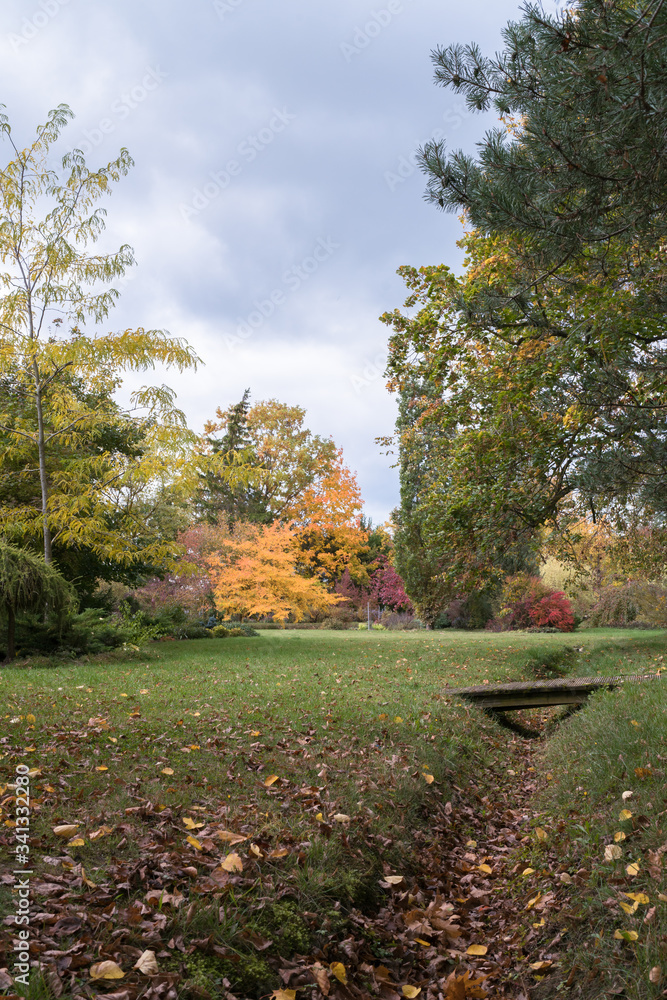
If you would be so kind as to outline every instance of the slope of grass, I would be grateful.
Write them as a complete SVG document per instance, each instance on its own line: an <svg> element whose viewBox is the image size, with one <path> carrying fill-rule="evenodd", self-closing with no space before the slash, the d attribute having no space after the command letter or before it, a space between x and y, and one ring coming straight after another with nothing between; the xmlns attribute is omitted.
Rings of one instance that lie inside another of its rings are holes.
<svg viewBox="0 0 667 1000"><path fill-rule="evenodd" d="M483 805L485 796L498 796L513 756L504 731L471 707L445 699L447 687L528 677L541 658L568 649L567 668L571 673L640 672L655 666L665 634L603 630L570 635L463 633L264 632L257 638L158 643L141 653L86 662L21 664L0 670L0 693L7 708L0 722L0 766L5 846L11 846L14 768L26 764L33 772L32 862L38 880L59 874L78 873L73 895L109 894L120 882L127 905L153 891L188 896L191 906L169 915L168 934L186 950L163 947L159 964L168 971L179 965L186 996L220 995L224 978L244 996L261 995L278 984L275 963L323 946L325 940L339 941L360 928L353 914L375 912L383 899L378 880L389 872L415 870L415 846L449 798L468 796ZM87 960L115 954L114 920L129 919L123 909L94 938ZM244 869L211 883L211 873L234 850ZM58 839L52 828L66 823L78 826L75 838ZM367 933L378 960L390 963L391 952ZM60 984L86 982L86 963ZM10 892L6 888L0 906L11 910ZM237 848L221 831L240 837ZM257 936L271 944L258 952ZM11 964L6 950L0 966Z"/></svg>

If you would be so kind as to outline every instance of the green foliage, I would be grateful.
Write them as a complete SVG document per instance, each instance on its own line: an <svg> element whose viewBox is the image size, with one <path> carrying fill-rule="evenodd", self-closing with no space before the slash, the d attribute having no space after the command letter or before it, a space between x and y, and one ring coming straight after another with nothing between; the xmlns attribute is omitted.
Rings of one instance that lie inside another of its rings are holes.
<svg viewBox="0 0 667 1000"><path fill-rule="evenodd" d="M7 626L5 655L9 661L15 656L15 638L17 617L28 612L40 612L43 618L48 611L48 618L60 629L63 617L74 604L74 594L72 588L52 566L48 565L42 557L8 544L0 539L0 613L4 618Z"/></svg>
<svg viewBox="0 0 667 1000"><path fill-rule="evenodd" d="M494 108L506 127L487 131L477 159L460 151L447 156L442 142L429 142L422 152L422 164L429 179L428 198L440 207L468 213L473 225L482 231L516 234L529 285L531 276L549 270L590 249L591 274L605 276L609 244L620 239L626 252L626 279L634 280L643 262L633 243L657 245L667 233L666 184L662 162L667 86L667 12L660 0L600 3L596 0L580 0L551 15L536 3L525 6L521 19L504 27L504 49L489 59L474 44L439 47L432 53L437 83L464 95L471 112Z"/></svg>

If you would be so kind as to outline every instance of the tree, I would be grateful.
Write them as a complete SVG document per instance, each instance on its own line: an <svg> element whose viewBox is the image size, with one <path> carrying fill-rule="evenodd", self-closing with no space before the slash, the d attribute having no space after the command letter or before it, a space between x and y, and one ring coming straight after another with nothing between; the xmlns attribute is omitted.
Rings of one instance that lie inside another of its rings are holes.
<svg viewBox="0 0 667 1000"><path fill-rule="evenodd" d="M484 57L476 44L439 47L432 53L437 83L464 95L470 111L496 110L506 126L486 132L477 159L458 151L448 156L442 142L430 142L421 152L422 165L429 179L427 198L448 211L465 209L474 227L484 234L510 234L517 239L516 251L523 263L526 286L545 270L550 273L585 251L592 273L605 277L607 251L620 241L625 253L625 276L632 281L642 269L642 250L662 244L667 233L667 183L664 173L664 142L667 106L667 9L661 0L581 0L550 16L537 3L524 6L522 18L505 26L503 50L493 58Z"/></svg>
<svg viewBox="0 0 667 1000"><path fill-rule="evenodd" d="M16 656L15 640L16 618L18 614L30 611L43 611L47 606L51 614L59 615L74 605L75 597L73 590L60 574L41 557L10 545L0 539L0 592L3 610L7 621L6 644L6 660L11 662Z"/></svg>
<svg viewBox="0 0 667 1000"><path fill-rule="evenodd" d="M202 502L208 520L214 521L220 513L257 523L290 522L305 526L341 525L348 522L360 512L362 502L355 476L344 464L342 454L333 441L314 434L303 426L305 410L298 406L289 406L276 400L260 401L248 408L247 391L241 402L225 411L219 408L216 412L217 421L208 421L202 445L205 488ZM221 431L225 432L221 439L213 436Z"/></svg>
<svg viewBox="0 0 667 1000"><path fill-rule="evenodd" d="M130 499L141 476L126 475L117 467L95 479L107 456L92 460L94 488L82 468L55 478L50 463L51 451L64 445L74 452L113 416L112 392L119 372L147 370L159 364L182 369L195 366L198 358L184 341L171 337L164 331L139 329L90 337L79 328L89 319L98 324L106 318L119 293L111 286L135 261L128 245L111 254L92 254L88 249L103 233L105 210L94 206L129 169L133 162L124 148L117 159L97 171L89 170L79 149L63 157L61 174L47 167L47 156L72 114L67 106L60 105L37 130L36 138L25 150L17 147L7 117L0 114L0 129L14 151L14 157L0 173L0 259L5 269L0 274L4 294L0 300L0 367L14 381L13 395L5 393L0 401L0 428L19 452L34 451L40 486L39 524L31 507L22 507L24 529L34 535L40 531L46 563L51 562L54 531L65 542L85 545L107 557L110 553L121 561L134 561L135 553L121 535L107 532L89 504L110 491L124 492ZM154 426L153 441L163 453L182 447L184 418L174 405L174 393L165 386L144 387L133 394L134 404L145 409ZM59 328L67 321L77 324L63 336ZM84 381L87 393L76 392L77 380ZM12 448L5 448L5 456L12 460Z"/></svg>
<svg viewBox="0 0 667 1000"><path fill-rule="evenodd" d="M328 593L319 581L305 578L297 572L297 549L294 531L289 526L276 523L269 525L237 524L233 530L227 529L222 523L218 526L216 550L205 557L211 578L217 607L225 613L242 617L272 615L276 620L285 621L291 616L297 621L313 611L326 612L338 602L338 597Z"/></svg>

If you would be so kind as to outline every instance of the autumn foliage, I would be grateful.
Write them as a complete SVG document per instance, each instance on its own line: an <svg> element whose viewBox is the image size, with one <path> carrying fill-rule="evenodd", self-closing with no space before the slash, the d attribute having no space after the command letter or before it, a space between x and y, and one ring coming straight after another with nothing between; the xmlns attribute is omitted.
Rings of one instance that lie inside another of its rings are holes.
<svg viewBox="0 0 667 1000"><path fill-rule="evenodd" d="M554 628L564 632L572 631L574 627L574 617L571 605L564 592L550 590L539 578L523 574L518 574L508 579L503 589L500 613L487 624L487 629L493 631L502 631L532 628Z"/></svg>

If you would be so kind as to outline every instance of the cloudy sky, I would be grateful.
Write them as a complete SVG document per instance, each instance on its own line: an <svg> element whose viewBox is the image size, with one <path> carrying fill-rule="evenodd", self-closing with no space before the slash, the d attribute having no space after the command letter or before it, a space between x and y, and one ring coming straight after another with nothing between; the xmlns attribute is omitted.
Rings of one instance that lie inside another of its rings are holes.
<svg viewBox="0 0 667 1000"><path fill-rule="evenodd" d="M398 500L397 474L373 440L392 432L396 409L382 378L387 332L377 316L403 302L405 292L395 271L402 264L460 264L460 223L422 202L423 178L410 160L417 146L436 133L454 147L472 149L491 120L468 114L462 99L433 85L430 52L435 45L476 40L487 51L498 48L503 23L519 14L516 0L272 0L3 0L0 16L0 102L5 103L17 140L27 143L49 109L64 101L77 115L64 134L61 149L82 148L91 167L101 166L127 146L136 164L108 201L108 248L129 242L139 261L108 326L163 328L190 341L206 364L194 375L165 374L194 430L250 387L254 399L275 398L307 408L307 426L342 446L348 464L357 471L368 512L376 522L384 520Z"/></svg>

